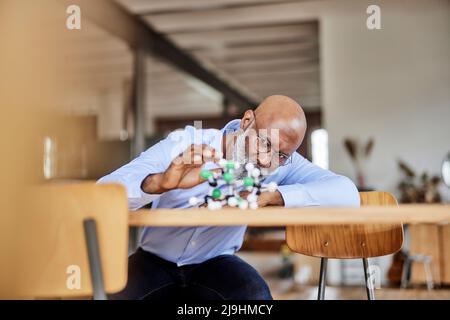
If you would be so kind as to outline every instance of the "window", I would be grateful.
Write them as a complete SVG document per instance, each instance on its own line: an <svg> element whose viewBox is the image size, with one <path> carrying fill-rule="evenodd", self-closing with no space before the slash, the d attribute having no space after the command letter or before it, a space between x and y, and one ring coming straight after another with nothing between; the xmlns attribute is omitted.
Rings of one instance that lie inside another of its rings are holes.
<svg viewBox="0 0 450 320"><path fill-rule="evenodd" d="M322 128L321 129L317 129L312 132L311 135L312 160L313 163L324 169L329 169L328 146L328 131Z"/></svg>
<svg viewBox="0 0 450 320"><path fill-rule="evenodd" d="M46 179L50 179L54 177L55 175L55 147L56 147L53 139L49 137L45 137L44 140L44 155L43 168L44 178Z"/></svg>

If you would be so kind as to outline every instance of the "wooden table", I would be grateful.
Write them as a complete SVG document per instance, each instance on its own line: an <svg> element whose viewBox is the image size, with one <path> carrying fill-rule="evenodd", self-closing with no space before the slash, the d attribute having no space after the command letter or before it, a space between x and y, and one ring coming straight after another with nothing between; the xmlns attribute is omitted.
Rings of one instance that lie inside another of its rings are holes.
<svg viewBox="0 0 450 320"><path fill-rule="evenodd" d="M129 226L168 226L175 227L198 226L222 226L245 225L256 227L285 226L289 225L322 224L363 224L396 223L412 224L418 226L429 226L437 229L439 224L450 224L450 205L417 205L383 206L366 206L359 208L333 208L315 207L286 209L282 207L268 207L255 210L243 210L232 208L228 208L216 211L211 211L205 208L191 209L159 209L151 210L145 209L131 212L129 216ZM450 283L450 272L442 277L442 283ZM450 227L443 226L443 230L450 232ZM436 250L437 245L432 243L433 250ZM429 243L429 236L427 236L425 243ZM450 255L447 256L441 260L448 260ZM438 256L434 256L435 261L439 261ZM428 254L428 251L423 251Z"/></svg>
<svg viewBox="0 0 450 320"><path fill-rule="evenodd" d="M188 209L156 209L152 210L146 209L131 212L129 218L129 226L222 226L245 225L261 227L307 224L349 224L400 223L416 224L421 223L450 223L450 205L401 205L392 207L380 206L367 206L359 208L334 208L318 207L296 208L268 207L255 210L242 210L234 208L229 208L213 211L204 208Z"/></svg>

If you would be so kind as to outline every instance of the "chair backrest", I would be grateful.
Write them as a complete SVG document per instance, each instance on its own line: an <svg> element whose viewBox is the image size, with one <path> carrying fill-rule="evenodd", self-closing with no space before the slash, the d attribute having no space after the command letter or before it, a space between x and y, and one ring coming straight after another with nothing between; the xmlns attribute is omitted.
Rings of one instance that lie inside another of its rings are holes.
<svg viewBox="0 0 450 320"><path fill-rule="evenodd" d="M345 225L302 225L288 226L286 229L286 238L287 244L292 251L303 254L316 257L333 258L366 258L386 255L394 253L401 249L403 242L403 229L402 224L377 224L365 225L351 224ZM360 192L361 206L373 205L374 206L398 206L397 202L395 198L392 194L385 192Z"/></svg>
<svg viewBox="0 0 450 320"><path fill-rule="evenodd" d="M2 294L10 298L46 298L86 296L93 294L83 221L92 218L96 223L105 290L109 293L120 291L126 284L127 278L128 234L128 209L126 193L122 186L113 184L75 183L72 184L61 184L36 187L29 202L28 211L23 213L14 242L17 249L14 258L10 262L15 276L10 288L2 288Z"/></svg>

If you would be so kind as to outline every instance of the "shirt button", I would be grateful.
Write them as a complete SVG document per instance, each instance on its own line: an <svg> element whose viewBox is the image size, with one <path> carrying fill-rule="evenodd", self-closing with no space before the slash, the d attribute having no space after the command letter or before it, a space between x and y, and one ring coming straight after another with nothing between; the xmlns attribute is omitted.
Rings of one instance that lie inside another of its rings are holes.
<svg viewBox="0 0 450 320"><path fill-rule="evenodd" d="M191 243L193 247L194 246L196 245L196 241L192 241Z"/></svg>

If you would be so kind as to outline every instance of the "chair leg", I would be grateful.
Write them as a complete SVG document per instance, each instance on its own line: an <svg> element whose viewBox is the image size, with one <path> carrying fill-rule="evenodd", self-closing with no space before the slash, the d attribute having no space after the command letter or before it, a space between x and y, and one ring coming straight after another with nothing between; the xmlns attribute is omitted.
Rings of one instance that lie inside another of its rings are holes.
<svg viewBox="0 0 450 320"><path fill-rule="evenodd" d="M412 262L410 258L409 257L405 257L407 258L405 259L402 271L401 283L401 287L402 289L406 289L408 287L409 277L411 270Z"/></svg>
<svg viewBox="0 0 450 320"><path fill-rule="evenodd" d="M93 291L93 296L94 300L106 300L106 295L104 287L103 275L102 270L101 264L100 253L98 243L98 238L96 225L96 221L93 219L86 219L83 223L87 250L88 252L88 257L91 279Z"/></svg>
<svg viewBox="0 0 450 320"><path fill-rule="evenodd" d="M370 277L370 268L369 263L367 258L363 258L363 264L364 268L365 280L367 294L368 300L375 300L374 289L374 287Z"/></svg>
<svg viewBox="0 0 450 320"><path fill-rule="evenodd" d="M431 259L428 259L424 261L424 267L425 271L427 288L428 290L432 290L434 286L432 273L431 266Z"/></svg>
<svg viewBox="0 0 450 320"><path fill-rule="evenodd" d="M325 296L326 281L327 265L328 259L326 258L321 258L320 273L319 285L318 292L318 300L324 300Z"/></svg>

